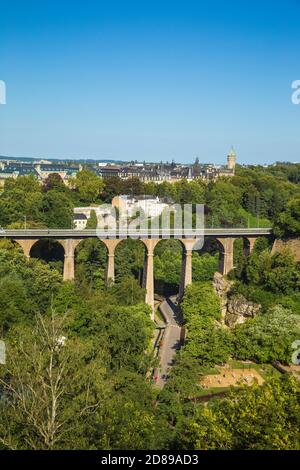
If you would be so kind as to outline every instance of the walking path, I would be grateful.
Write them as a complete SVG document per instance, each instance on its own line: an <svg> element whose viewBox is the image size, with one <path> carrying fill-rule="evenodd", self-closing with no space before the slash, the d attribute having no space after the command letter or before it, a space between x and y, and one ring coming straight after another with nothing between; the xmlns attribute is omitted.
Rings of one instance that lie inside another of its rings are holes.
<svg viewBox="0 0 300 470"><path fill-rule="evenodd" d="M174 362L174 357L181 344L181 329L180 324L182 321L179 308L175 305L175 297L165 299L160 305L159 308L165 319L167 324L161 345L159 354L160 360L160 366L156 382L159 388L163 388L168 378L169 371Z"/></svg>

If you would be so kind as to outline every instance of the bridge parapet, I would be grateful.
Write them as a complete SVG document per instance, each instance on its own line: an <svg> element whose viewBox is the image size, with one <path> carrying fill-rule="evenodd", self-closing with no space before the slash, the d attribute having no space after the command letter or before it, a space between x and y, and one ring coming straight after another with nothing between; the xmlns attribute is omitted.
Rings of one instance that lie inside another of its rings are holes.
<svg viewBox="0 0 300 470"><path fill-rule="evenodd" d="M154 239L175 238L182 239L206 237L219 237L221 238L232 237L236 238L241 237L250 237L269 236L273 233L271 228L206 228L202 230L167 230L137 231L129 230L120 232L116 231L110 231L94 229L77 230L65 229L30 229L8 230L2 229L0 232L0 238L16 239L39 239L46 238L65 239L69 238L76 239L92 238L107 239L122 239L127 238Z"/></svg>

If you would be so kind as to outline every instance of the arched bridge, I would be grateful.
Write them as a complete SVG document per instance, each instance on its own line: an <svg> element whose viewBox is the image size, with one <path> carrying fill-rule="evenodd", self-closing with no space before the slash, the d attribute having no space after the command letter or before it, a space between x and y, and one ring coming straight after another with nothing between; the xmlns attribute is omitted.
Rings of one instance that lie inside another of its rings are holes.
<svg viewBox="0 0 300 470"><path fill-rule="evenodd" d="M99 238L106 246L108 255L106 280L114 281L114 259L115 249L119 242L126 238L133 238L141 240L146 247L146 251L143 280L143 286L146 290L146 301L154 310L154 283L153 264L154 248L161 239L175 238L180 240L183 247L181 282L179 288L179 295L183 294L184 288L192 282L192 252L198 241L208 239L215 240L221 248L220 266L219 271L224 275L233 269L233 243L236 238L245 238L248 243L248 253L252 251L256 238L263 236L272 236L272 228L206 228L202 230L188 230L178 231L170 229L169 231L151 231L151 235L146 231L132 231L128 230L124 232L100 230L37 229L17 230L0 230L0 239L7 239L17 242L23 249L25 256L30 257L31 248L39 241L43 239L52 239L61 244L64 250L64 267L63 276L64 280L73 280L75 273L74 255L76 246L83 240L89 238Z"/></svg>

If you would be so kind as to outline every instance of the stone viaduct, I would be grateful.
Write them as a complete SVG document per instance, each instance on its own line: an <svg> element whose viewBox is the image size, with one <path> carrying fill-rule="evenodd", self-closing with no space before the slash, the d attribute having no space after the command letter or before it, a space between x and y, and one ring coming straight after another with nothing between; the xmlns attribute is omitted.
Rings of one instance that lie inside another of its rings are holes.
<svg viewBox="0 0 300 470"><path fill-rule="evenodd" d="M235 239L242 238L247 242L246 252L250 253L253 248L256 239L260 236L271 236L271 229L252 228L250 229L232 228L230 229L206 229L200 232L186 231L182 234L174 233L171 229L169 234L151 233L151 239L147 233L136 233L119 236L115 234L110 234L106 231L92 230L58 230L54 229L44 230L3 230L0 234L0 239L9 239L18 243L22 248L26 257L30 257L31 249L38 241L50 239L60 244L64 250L64 261L63 280L73 280L75 276L75 250L81 241L88 238L98 238L107 247L107 264L106 277L107 281L114 282L115 271L114 258L116 246L123 240L130 237L141 240L146 249L143 277L143 286L147 292L145 300L151 307L153 315L154 309L154 249L160 240L170 238L178 239L183 247L181 281L179 287L179 297L183 294L185 287L192 283L192 254L197 242L202 239L208 239L216 241L219 247L220 255L219 271L224 275L228 274L233 268L233 244Z"/></svg>

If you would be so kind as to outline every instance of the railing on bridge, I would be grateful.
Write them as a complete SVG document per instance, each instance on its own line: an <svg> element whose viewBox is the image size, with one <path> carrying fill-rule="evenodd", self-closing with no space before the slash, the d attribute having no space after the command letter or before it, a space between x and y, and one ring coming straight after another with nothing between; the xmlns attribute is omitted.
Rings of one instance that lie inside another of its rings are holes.
<svg viewBox="0 0 300 470"><path fill-rule="evenodd" d="M234 227L232 228L216 228L192 229L165 229L147 230L115 229L117 230L91 229L78 230L72 229L18 229L14 230L10 229L2 229L0 232L0 238L61 238L144 238L195 238L205 236L218 236L222 237L235 236L267 236L272 234L272 228L246 228Z"/></svg>

